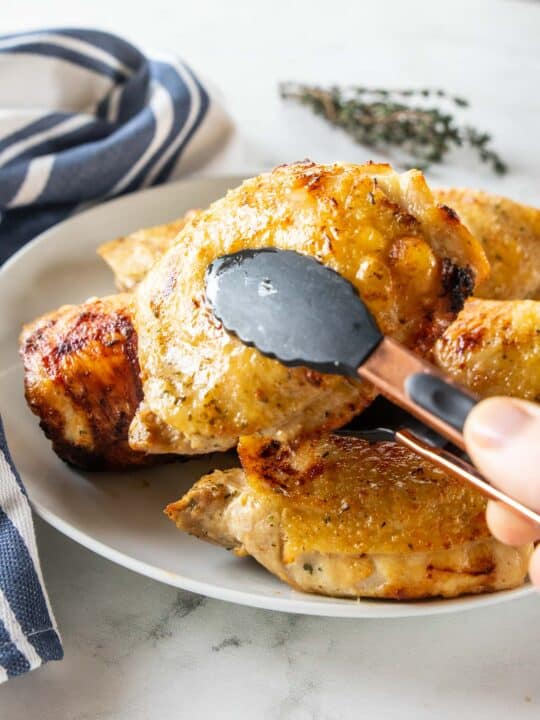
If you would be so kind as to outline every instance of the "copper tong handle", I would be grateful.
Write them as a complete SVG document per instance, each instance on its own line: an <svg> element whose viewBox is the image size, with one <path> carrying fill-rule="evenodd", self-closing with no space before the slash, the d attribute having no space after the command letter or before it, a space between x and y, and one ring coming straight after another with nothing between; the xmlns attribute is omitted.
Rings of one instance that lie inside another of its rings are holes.
<svg viewBox="0 0 540 720"><path fill-rule="evenodd" d="M433 447L424 442L407 430L403 429L395 433L396 440L410 449L423 458L432 462L458 479L463 480L474 486L490 499L502 502L523 517L540 525L540 514L531 509L492 485L481 475L477 472L473 466L460 458L444 450Z"/></svg>
<svg viewBox="0 0 540 720"><path fill-rule="evenodd" d="M372 383L383 395L461 449L466 450L462 431L466 417L478 399L465 388L454 382L436 368L420 358L391 338L385 337L357 371L360 377ZM453 454L429 445L408 430L400 430L394 434L397 440L417 454L444 469L455 477L467 482L492 499L502 502L526 519L540 525L540 515L492 485L469 464Z"/></svg>
<svg viewBox="0 0 540 720"><path fill-rule="evenodd" d="M464 420L478 399L465 388L394 340L385 336L377 347L357 370L359 376L370 382L386 397L458 447L465 450L462 432Z"/></svg>

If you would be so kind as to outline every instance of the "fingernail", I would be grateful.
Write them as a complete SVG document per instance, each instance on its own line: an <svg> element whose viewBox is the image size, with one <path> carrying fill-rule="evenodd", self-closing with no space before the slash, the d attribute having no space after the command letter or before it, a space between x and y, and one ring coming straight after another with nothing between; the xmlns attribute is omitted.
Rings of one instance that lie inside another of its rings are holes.
<svg viewBox="0 0 540 720"><path fill-rule="evenodd" d="M496 399L495 398L482 403L473 410L468 420L468 432L473 441L482 447L495 449L503 446L512 440L514 436L520 433L531 419L530 415L520 406L510 400Z"/></svg>

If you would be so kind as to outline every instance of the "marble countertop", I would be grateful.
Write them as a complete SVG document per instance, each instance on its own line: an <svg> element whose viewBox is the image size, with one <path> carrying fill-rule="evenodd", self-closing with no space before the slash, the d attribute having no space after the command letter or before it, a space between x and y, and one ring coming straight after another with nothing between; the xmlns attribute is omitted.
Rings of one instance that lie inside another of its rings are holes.
<svg viewBox="0 0 540 720"><path fill-rule="evenodd" d="M322 618L276 613L233 605L180 591L137 575L89 552L38 521L37 530L45 575L65 645L65 661L51 664L0 687L0 718L7 720L156 720L177 718L283 720L335 720L361 717L412 720L457 718L483 720L499 718L538 719L540 703L540 598L534 596L508 604L446 616L385 621Z"/></svg>
<svg viewBox="0 0 540 720"><path fill-rule="evenodd" d="M422 720L426 718L539 718L540 708L540 598L534 596L507 604L447 616L392 620L346 620L287 615L237 606L179 591L139 576L89 552L38 520L36 526L45 576L65 644L66 658L0 687L0 717L12 720L149 720L171 718L341 719L360 716ZM364 160L373 155L299 108L285 107L276 95L276 83L284 79L394 86L439 86L471 99L470 121L493 132L496 147L512 169L504 178L495 177L466 152L455 153L450 164L429 173L432 184L474 185L539 204L540 119L540 3L515 0L454 0L453 4L411 0L368 2L290 0L286 3L198 0L197 4L158 0L148 4L116 0L2 0L2 31L57 25L96 25L127 36L145 47L176 50L221 89L237 128L229 146L205 169L205 173L248 172L308 156L318 160Z"/></svg>

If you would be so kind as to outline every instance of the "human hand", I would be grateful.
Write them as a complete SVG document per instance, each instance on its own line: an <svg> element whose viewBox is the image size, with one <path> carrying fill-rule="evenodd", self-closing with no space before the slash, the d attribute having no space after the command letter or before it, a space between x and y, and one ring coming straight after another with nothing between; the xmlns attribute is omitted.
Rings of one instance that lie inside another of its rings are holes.
<svg viewBox="0 0 540 720"><path fill-rule="evenodd" d="M464 435L468 453L475 464L488 480L511 496L529 506L536 511L540 511L540 405L515 399L497 397L482 401L472 410L465 424ZM493 535L508 545L520 545L540 540L540 526L519 516L501 503L489 500L487 511L487 523ZM530 561L529 574L533 583L540 588L540 547L538 545Z"/></svg>

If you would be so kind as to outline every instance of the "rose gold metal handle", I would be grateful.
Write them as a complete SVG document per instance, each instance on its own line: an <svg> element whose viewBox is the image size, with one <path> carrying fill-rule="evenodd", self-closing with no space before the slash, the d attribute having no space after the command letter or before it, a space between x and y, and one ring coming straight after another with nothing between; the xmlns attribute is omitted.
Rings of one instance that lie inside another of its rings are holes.
<svg viewBox="0 0 540 720"><path fill-rule="evenodd" d="M451 394L453 387L460 395L469 397L474 404L478 399L465 388L454 382L445 374L413 353L391 338L385 337L364 363L358 369L358 376L372 383L387 398L404 409L458 447L465 450L464 440L461 432L433 412L424 408L412 399L406 389L407 380L415 375L424 373L441 380L448 388Z"/></svg>
<svg viewBox="0 0 540 720"><path fill-rule="evenodd" d="M491 499L502 502L524 518L540 525L540 514L531 509L492 485L476 471L474 467L460 458L446 451L431 446L421 440L409 431L404 429L395 433L396 440L410 449L425 459L430 461L459 479L464 480L475 487L485 495Z"/></svg>

